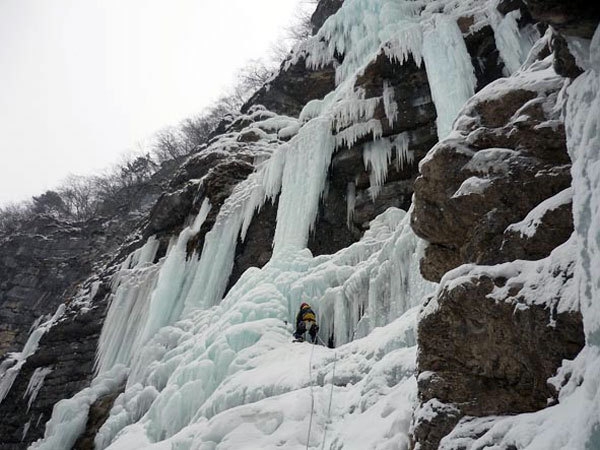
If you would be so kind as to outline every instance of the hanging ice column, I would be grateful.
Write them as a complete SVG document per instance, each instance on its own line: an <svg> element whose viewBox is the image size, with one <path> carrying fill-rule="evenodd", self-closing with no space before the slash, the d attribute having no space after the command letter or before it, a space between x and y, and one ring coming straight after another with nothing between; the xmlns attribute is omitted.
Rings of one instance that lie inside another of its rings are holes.
<svg viewBox="0 0 600 450"><path fill-rule="evenodd" d="M586 334L587 344L596 347L600 358L600 152L600 27L598 27L589 47L589 62L585 62L590 68L576 79L569 88L565 122L568 150L573 162L572 170L574 195L573 202L573 214L579 254L579 260L575 271L578 284Z"/></svg>
<svg viewBox="0 0 600 450"><path fill-rule="evenodd" d="M178 319L183 307L183 296L189 286L189 273L197 262L195 257L188 259L186 250L189 239L198 233L211 208L209 201L205 199L193 224L183 230L170 244L166 257L158 263L152 264L160 242L153 237L149 238L146 244L128 257L113 281L113 292L110 305L99 342L96 366L98 374L107 371L117 364L129 365L148 339L160 328Z"/></svg>
<svg viewBox="0 0 600 450"><path fill-rule="evenodd" d="M335 146L335 142L331 130L331 120L324 118L316 118L307 123L286 150L281 189L277 217L277 225L274 240L274 256L280 254L284 249L297 250L305 248L318 211L319 200L324 189L327 173Z"/></svg>
<svg viewBox="0 0 600 450"><path fill-rule="evenodd" d="M498 2L491 2L488 7L487 14L494 32L495 43L504 64L504 75L509 76L517 71L525 61L530 50L535 42L540 36L536 29L532 25L528 25L521 30L519 29L518 20L522 16L519 10L512 11L503 16L497 9Z"/></svg>
<svg viewBox="0 0 600 450"><path fill-rule="evenodd" d="M423 54L432 97L436 108L438 137L440 140L446 137L451 131L453 122L462 106L474 94L476 83L474 71L462 34L454 18L437 14L423 25Z"/></svg>

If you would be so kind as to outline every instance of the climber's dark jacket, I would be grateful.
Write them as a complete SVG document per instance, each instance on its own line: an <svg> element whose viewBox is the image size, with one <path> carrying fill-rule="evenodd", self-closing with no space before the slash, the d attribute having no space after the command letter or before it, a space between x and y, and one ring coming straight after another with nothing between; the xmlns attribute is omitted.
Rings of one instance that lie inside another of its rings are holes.
<svg viewBox="0 0 600 450"><path fill-rule="evenodd" d="M305 304L302 305L306 305L300 309L296 317L296 324L303 321L309 321L317 323L316 322L316 317L313 311L309 305Z"/></svg>
<svg viewBox="0 0 600 450"><path fill-rule="evenodd" d="M317 338L317 333L319 329L314 312L308 304L303 303L296 317L296 330L294 334L294 337L299 340L302 340L305 333L308 329L310 335L313 342L316 342Z"/></svg>

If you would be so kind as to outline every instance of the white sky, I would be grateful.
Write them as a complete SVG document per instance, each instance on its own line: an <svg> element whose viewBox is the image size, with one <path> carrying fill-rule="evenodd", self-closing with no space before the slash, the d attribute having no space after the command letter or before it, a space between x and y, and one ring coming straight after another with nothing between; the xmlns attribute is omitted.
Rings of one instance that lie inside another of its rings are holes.
<svg viewBox="0 0 600 450"><path fill-rule="evenodd" d="M119 156L156 130L200 111L232 84L234 74L248 59L262 57L293 18L299 0L0 0L0 205L28 198L55 186L70 173L87 174L99 171L119 160Z"/></svg>

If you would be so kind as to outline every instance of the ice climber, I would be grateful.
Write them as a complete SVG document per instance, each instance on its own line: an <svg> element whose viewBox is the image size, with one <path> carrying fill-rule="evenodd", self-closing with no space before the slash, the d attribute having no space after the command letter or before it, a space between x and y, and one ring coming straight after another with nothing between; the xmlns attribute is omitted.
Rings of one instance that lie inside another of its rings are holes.
<svg viewBox="0 0 600 450"><path fill-rule="evenodd" d="M296 330L294 334L295 342L303 342L306 331L308 331L313 343L316 343L317 339L317 333L319 329L315 314L308 303L301 303L299 312L296 317Z"/></svg>

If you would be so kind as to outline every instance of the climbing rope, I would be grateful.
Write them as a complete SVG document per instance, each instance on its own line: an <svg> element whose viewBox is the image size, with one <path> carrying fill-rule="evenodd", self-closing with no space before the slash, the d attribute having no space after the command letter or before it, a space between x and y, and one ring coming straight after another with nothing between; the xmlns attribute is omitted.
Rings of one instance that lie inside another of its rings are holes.
<svg viewBox="0 0 600 450"><path fill-rule="evenodd" d="M309 359L309 381L311 400L311 407L308 431L306 445L306 450L309 449L310 438L314 413L314 393L313 388L312 365L313 355L316 344L313 344ZM331 381L331 385L328 409L321 450L323 450L325 445L327 433L327 427L330 422L330 419L332 402L334 386L335 372L337 361L337 352L334 350L334 362ZM317 338L323 346L327 347L327 345L317 333Z"/></svg>
<svg viewBox="0 0 600 450"><path fill-rule="evenodd" d="M314 395L313 390L312 367L312 360L315 346L313 343L309 360L309 375L310 387L311 403L311 407L309 423L307 439L306 444L306 450L308 450L309 446L311 431L313 417L314 411Z"/></svg>
<svg viewBox="0 0 600 450"><path fill-rule="evenodd" d="M325 424L325 426L321 450L323 450L325 445L327 433L327 427L330 422L330 417L332 401L334 385L335 371L337 360L337 352L334 351L334 362L331 383L331 387L329 401L328 411L327 416L327 420Z"/></svg>

